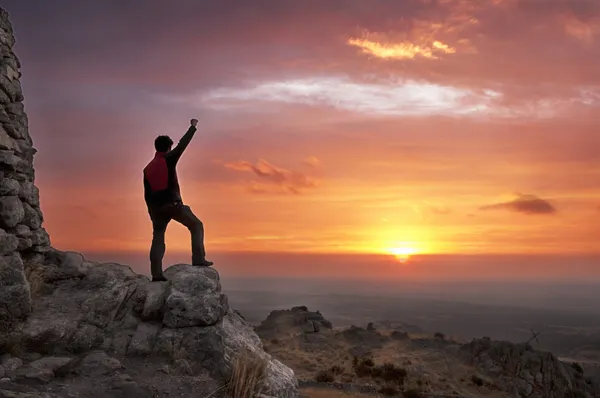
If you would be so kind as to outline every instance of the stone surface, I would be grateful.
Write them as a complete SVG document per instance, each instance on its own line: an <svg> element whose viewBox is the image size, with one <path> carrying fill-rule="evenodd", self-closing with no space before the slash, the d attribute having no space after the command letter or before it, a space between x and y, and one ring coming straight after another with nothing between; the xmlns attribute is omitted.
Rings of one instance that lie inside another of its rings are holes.
<svg viewBox="0 0 600 398"><path fill-rule="evenodd" d="M271 339L280 337L285 335L299 333L317 333L323 330L332 330L332 323L325 319L319 311L315 312L310 312L306 306L298 306L288 310L278 310L272 311L266 319L256 328L256 332L264 339Z"/></svg>
<svg viewBox="0 0 600 398"><path fill-rule="evenodd" d="M584 380L576 377L574 369L558 360L552 353L533 350L531 346L526 344L516 344L500 341L493 341L487 337L480 339L475 339L471 342L462 346L460 350L465 359L479 368L482 373L493 378L496 384L506 391L514 390L515 394L535 398L556 397L577 396L589 396L587 390L591 388Z"/></svg>
<svg viewBox="0 0 600 398"><path fill-rule="evenodd" d="M133 358L167 357L174 361L185 360L192 372L208 371L214 380L229 380L237 356L246 352L267 363L268 371L265 387L271 396L294 397L298 396L297 381L293 371L264 352L260 339L251 326L235 312L231 311L222 291L218 272L214 269L181 264L172 266L164 270L169 282L152 283L146 277L136 274L127 266L111 263L89 263L79 255L51 250L36 260L44 262L39 271L47 269L49 291L36 300L36 310L23 325L22 344L45 354L83 353L99 349L107 350L113 355L124 355ZM47 374L36 375L38 381L47 380ZM181 362L179 372L190 373Z"/></svg>
<svg viewBox="0 0 600 398"><path fill-rule="evenodd" d="M50 242L46 232L42 229L43 216L39 206L39 192L35 184L35 175L33 164L35 149L28 130L28 120L23 103L22 87L20 81L20 63L13 51L14 40L12 27L6 11L0 8L0 85L0 256L9 256L11 261L1 261L0 268L3 277L0 281L0 334L28 315L31 309L31 299L27 280L23 276L23 265L18 261L13 261L15 255L22 255L31 251L44 251L49 247ZM13 265L17 268L11 271L7 268ZM25 232L21 225L30 229Z"/></svg>

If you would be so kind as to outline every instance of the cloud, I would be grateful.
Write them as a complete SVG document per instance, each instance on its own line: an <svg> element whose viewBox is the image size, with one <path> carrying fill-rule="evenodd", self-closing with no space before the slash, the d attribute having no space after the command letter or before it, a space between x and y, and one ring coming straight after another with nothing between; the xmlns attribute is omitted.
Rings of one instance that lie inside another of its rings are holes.
<svg viewBox="0 0 600 398"><path fill-rule="evenodd" d="M295 194L300 194L303 190L317 187L317 181L313 178L300 172L292 171L275 166L263 159L259 159L255 164L245 161L226 163L225 167L232 170L244 172L251 172L261 180L260 182L254 181L249 183L249 191L253 193L269 193L273 192L272 187L274 185L278 187L280 192ZM268 184L264 184L265 180Z"/></svg>
<svg viewBox="0 0 600 398"><path fill-rule="evenodd" d="M483 206L479 209L484 210L506 210L526 214L553 214L557 211L551 203L534 195L528 194L517 194L517 197L511 201Z"/></svg>
<svg viewBox="0 0 600 398"><path fill-rule="evenodd" d="M451 115L486 114L504 111L493 107L494 101L501 97L500 93L490 90L475 91L417 81L401 81L384 83L359 83L347 79L331 77L319 77L319 78L273 81L266 81L252 86L238 87L225 87L198 94L182 101L195 103L205 108L221 110L245 106L253 102L273 102L314 106L325 106L337 109L371 114L390 115L424 116L434 114ZM259 110L265 108L258 106Z"/></svg>
<svg viewBox="0 0 600 398"><path fill-rule="evenodd" d="M311 156L304 159L303 163L312 168L317 168L321 166L321 162L320 161L317 157L313 156Z"/></svg>
<svg viewBox="0 0 600 398"><path fill-rule="evenodd" d="M561 17L566 35L577 39L587 44L591 44L600 33L600 18L596 17L586 21L579 18L575 15L570 13Z"/></svg>

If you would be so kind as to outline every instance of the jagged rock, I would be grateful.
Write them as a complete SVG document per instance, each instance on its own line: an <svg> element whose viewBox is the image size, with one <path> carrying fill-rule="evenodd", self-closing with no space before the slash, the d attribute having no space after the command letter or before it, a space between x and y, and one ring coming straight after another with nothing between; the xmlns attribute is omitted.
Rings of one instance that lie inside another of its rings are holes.
<svg viewBox="0 0 600 398"><path fill-rule="evenodd" d="M163 308L163 324L168 327L175 328L197 326L208 326L216 324L228 312L229 308L226 296L221 293L221 287L218 273L212 268L191 267L181 264L170 267L165 272L165 276L170 280ZM203 293L198 295L198 291Z"/></svg>
<svg viewBox="0 0 600 398"><path fill-rule="evenodd" d="M4 230L0 228L0 256L1 256L15 252L19 244L19 239L16 235L9 234Z"/></svg>
<svg viewBox="0 0 600 398"><path fill-rule="evenodd" d="M17 195L20 189L20 187L19 182L13 179L9 178L4 178L0 179L0 196L13 196Z"/></svg>
<svg viewBox="0 0 600 398"><path fill-rule="evenodd" d="M60 352L83 352L100 348L125 355L164 356L188 361L193 369L208 369L216 380L226 380L230 377L235 359L239 353L248 352L268 363L267 390L274 396L297 397L297 381L293 371L264 352L261 341L250 325L230 309L221 291L218 272L214 269L181 264L175 265L164 271L170 281L162 283L152 283L145 277L136 274L127 266L110 263L85 266L86 261L78 256L62 254L53 251L45 256L45 261L54 260L56 269L66 267L79 272L79 278L54 280L52 292L41 297L36 305L39 310L33 313L23 326L23 341L26 346L35 348L45 353Z"/></svg>
<svg viewBox="0 0 600 398"><path fill-rule="evenodd" d="M566 397L570 394L585 396L588 387L586 383L573 377L570 373L570 368L558 360L552 353L533 350L531 346L526 344L517 344L501 341L493 341L487 337L482 339L475 339L469 343L464 345L459 349L467 361L475 365L485 374L492 377L504 391L512 391L516 388L515 394L534 398L555 397Z"/></svg>
<svg viewBox="0 0 600 398"><path fill-rule="evenodd" d="M13 252L11 255L0 257L0 320L4 320L5 324L9 325L11 320L17 320L25 318L31 311L32 307L29 285L26 281L22 260L18 254ZM8 332L0 326L0 334Z"/></svg>
<svg viewBox="0 0 600 398"><path fill-rule="evenodd" d="M288 310L278 310L272 311L269 315L260 325L256 327L256 331L262 339L271 339L286 335L290 335L300 333L309 333L307 334L317 333L323 330L332 330L332 324L324 318L320 312L310 312L306 306L298 306Z"/></svg>
<svg viewBox="0 0 600 398"><path fill-rule="evenodd" d="M24 210L23 204L17 196L0 196L0 228L12 228L19 224L23 219L25 215Z"/></svg>
<svg viewBox="0 0 600 398"><path fill-rule="evenodd" d="M86 376L97 376L109 374L124 368L120 361L114 358L109 356L103 351L96 351L90 353L83 358L77 371L79 373Z"/></svg>
<svg viewBox="0 0 600 398"><path fill-rule="evenodd" d="M23 361L19 358L8 358L2 363L3 369L4 367L5 372L11 372L16 370L22 366L23 366Z"/></svg>

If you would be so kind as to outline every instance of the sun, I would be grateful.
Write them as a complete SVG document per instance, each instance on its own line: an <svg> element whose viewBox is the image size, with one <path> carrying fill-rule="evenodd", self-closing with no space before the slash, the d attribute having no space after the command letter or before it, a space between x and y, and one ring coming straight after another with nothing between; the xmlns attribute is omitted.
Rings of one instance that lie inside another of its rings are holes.
<svg viewBox="0 0 600 398"><path fill-rule="evenodd" d="M397 258L400 262L404 263L408 261L412 255L416 254L417 250L413 248L405 246L400 246L402 247L398 247L390 249L389 248L389 252Z"/></svg>

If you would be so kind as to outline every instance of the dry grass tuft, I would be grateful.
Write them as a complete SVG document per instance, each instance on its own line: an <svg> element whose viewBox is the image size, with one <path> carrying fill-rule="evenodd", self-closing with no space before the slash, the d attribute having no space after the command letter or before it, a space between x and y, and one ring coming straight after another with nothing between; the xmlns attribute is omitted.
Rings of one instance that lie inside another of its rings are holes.
<svg viewBox="0 0 600 398"><path fill-rule="evenodd" d="M239 355L235 360L233 367L232 376L227 386L226 395L229 398L253 398L259 395L262 391L264 380L266 376L268 363L267 360L251 352L247 352Z"/></svg>

